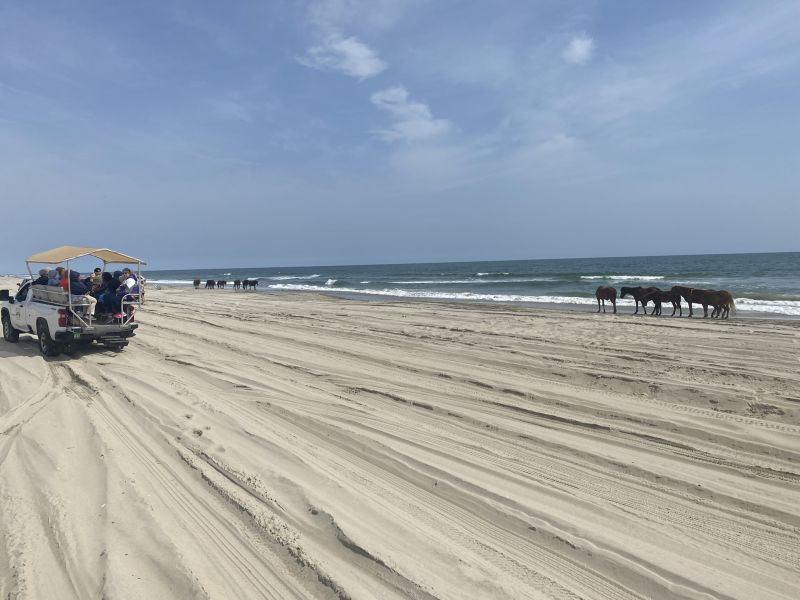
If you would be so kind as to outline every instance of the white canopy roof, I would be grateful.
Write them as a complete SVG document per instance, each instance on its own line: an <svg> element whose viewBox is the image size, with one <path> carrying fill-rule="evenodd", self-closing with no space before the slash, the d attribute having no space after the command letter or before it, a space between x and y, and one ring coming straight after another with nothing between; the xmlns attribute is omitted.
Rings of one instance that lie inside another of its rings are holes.
<svg viewBox="0 0 800 600"><path fill-rule="evenodd" d="M106 248L95 248L72 246L64 246L32 255L25 261L28 263L41 263L56 264L79 258L85 256L93 256L107 263L139 264L146 264L144 261Z"/></svg>

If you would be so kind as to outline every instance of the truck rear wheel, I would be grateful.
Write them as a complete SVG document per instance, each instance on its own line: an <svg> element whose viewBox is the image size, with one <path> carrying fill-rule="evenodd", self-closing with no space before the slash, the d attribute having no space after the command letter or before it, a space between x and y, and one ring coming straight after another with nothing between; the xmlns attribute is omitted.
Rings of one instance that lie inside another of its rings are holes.
<svg viewBox="0 0 800 600"><path fill-rule="evenodd" d="M2 318L3 339L8 342L14 343L18 342L19 336L19 332L13 327L11 323L9 314L3 311Z"/></svg>
<svg viewBox="0 0 800 600"><path fill-rule="evenodd" d="M53 340L50 334L48 325L46 321L40 320L37 324L37 332L40 350L44 356L56 356L61 353L62 348L60 344Z"/></svg>

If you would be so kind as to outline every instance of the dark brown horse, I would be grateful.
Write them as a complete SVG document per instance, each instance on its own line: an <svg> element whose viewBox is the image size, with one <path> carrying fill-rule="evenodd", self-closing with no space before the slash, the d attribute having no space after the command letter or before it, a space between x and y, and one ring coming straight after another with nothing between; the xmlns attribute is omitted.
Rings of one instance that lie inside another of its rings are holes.
<svg viewBox="0 0 800 600"><path fill-rule="evenodd" d="M727 318L731 310L735 310L735 304L732 296L729 291L706 290L681 286L673 286L672 291L677 291L686 301L689 306L689 316L693 317L692 303L699 303L703 308L704 314L704 318L708 317L708 307L712 305L713 309L711 317Z"/></svg>
<svg viewBox="0 0 800 600"><path fill-rule="evenodd" d="M216 285L216 281L212 279L210 279L206 281L205 288L208 289L215 289Z"/></svg>
<svg viewBox="0 0 800 600"><path fill-rule="evenodd" d="M600 313L601 301L604 314L605 312L605 301L608 300L612 303L614 315L617 311L616 308L617 290L612 287L599 286L596 291L596 296L598 307L597 312Z"/></svg>
<svg viewBox="0 0 800 600"><path fill-rule="evenodd" d="M218 280L216 283L217 290L218 289L223 289L226 287L227 283L227 281L223 280Z"/></svg>
<svg viewBox="0 0 800 600"><path fill-rule="evenodd" d="M647 315L646 306L647 302L643 298L648 294L657 291L662 291L656 287L643 288L639 286L637 287L622 287L621 290L620 298L625 298L625 296L629 294L634 298L636 310L635 310L634 314L638 314L639 304L641 303L644 314Z"/></svg>
<svg viewBox="0 0 800 600"><path fill-rule="evenodd" d="M651 300L654 304L654 308L651 314L654 315L661 315L662 302L670 302L673 307L672 317L676 311L681 311L679 316L682 316L681 299L680 293L672 290L668 291L658 291L650 292L643 297L643 303L645 304Z"/></svg>
<svg viewBox="0 0 800 600"><path fill-rule="evenodd" d="M239 290L241 287L242 282L240 279L236 279L233 283L233 286L235 290Z"/></svg>
<svg viewBox="0 0 800 600"><path fill-rule="evenodd" d="M198 290L201 284L201 280L199 279L195 279L193 282L194 288Z"/></svg>

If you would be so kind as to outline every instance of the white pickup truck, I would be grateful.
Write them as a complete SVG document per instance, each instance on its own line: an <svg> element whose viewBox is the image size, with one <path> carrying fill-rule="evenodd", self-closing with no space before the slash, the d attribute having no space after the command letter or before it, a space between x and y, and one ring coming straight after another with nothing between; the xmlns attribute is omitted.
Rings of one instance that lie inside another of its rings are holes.
<svg viewBox="0 0 800 600"><path fill-rule="evenodd" d="M127 294L119 299L121 312L113 314L101 314L89 315L89 303L84 297L73 295L57 286L35 284L32 277L23 281L14 295L8 290L0 290L0 317L5 341L14 343L18 341L20 334L31 334L37 337L42 355L51 356L97 341L113 349L123 349L139 327L134 317L140 305L140 296L138 292ZM106 249L66 246L35 255L27 260L29 270L32 263L57 264L65 262L69 274L69 261L91 255L103 260L103 271L109 263L134 264L138 266L144 264L140 260Z"/></svg>

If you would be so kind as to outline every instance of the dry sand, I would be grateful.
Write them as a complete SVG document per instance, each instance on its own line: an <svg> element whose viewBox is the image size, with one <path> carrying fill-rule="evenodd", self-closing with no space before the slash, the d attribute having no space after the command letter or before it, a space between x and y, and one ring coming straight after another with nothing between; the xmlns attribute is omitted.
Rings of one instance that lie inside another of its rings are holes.
<svg viewBox="0 0 800 600"><path fill-rule="evenodd" d="M97 346L73 356L44 359L29 335L15 345L0 341L0 592L2 599L331 598L686 598L797 599L800 585L800 321L678 319L603 315L463 304L348 301L329 297L169 289L150 293L138 334L121 354Z"/></svg>

